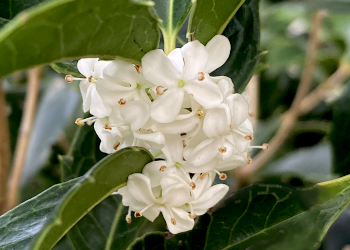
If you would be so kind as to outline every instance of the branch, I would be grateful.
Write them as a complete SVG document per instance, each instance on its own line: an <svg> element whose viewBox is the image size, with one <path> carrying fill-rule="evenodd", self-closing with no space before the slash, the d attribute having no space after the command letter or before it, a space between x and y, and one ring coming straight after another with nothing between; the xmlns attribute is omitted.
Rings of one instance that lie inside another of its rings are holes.
<svg viewBox="0 0 350 250"><path fill-rule="evenodd" d="M312 81L316 62L317 50L319 43L318 32L321 27L322 20L326 15L325 11L321 10L316 13L313 17L309 42L308 40L308 45L305 65L296 95L290 108L284 115L279 129L276 134L269 143L269 150L260 152L254 159L253 162L240 168L236 169L237 183L238 181L237 188L244 186L248 179L268 161L282 145L288 137L297 120L300 115L299 108L301 102L309 91Z"/></svg>
<svg viewBox="0 0 350 250"><path fill-rule="evenodd" d="M6 105L5 94L3 88L2 80L0 80L0 118L1 122L0 131L0 184L0 214L5 213L5 205L7 190L7 183L10 166L10 160L11 156L10 149L10 144L8 118L6 112Z"/></svg>
<svg viewBox="0 0 350 250"><path fill-rule="evenodd" d="M11 177L9 181L9 189L7 198L6 203L6 207L8 211L18 204L18 200L19 186L21 179L24 165L31 132L36 109L36 105L37 101L40 82L40 68L34 68L28 71L28 78L29 82L24 105L24 110L20 128L18 141L16 147L13 169L12 170Z"/></svg>

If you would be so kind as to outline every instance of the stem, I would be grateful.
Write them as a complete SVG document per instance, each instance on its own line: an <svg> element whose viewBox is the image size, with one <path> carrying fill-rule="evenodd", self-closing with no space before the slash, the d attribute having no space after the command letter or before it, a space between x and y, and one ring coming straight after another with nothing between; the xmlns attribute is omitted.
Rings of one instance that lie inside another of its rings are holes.
<svg viewBox="0 0 350 250"><path fill-rule="evenodd" d="M236 170L237 182L237 189L245 185L248 179L266 163L267 163L275 153L282 145L288 137L300 115L299 107L301 102L307 94L310 88L316 63L317 48L319 44L318 31L320 31L322 19L326 16L324 11L320 9L313 17L310 36L308 43L307 53L304 70L301 79L296 95L290 108L285 114L282 119L282 122L279 129L276 134L269 143L269 150L260 152L255 158L252 163Z"/></svg>
<svg viewBox="0 0 350 250"><path fill-rule="evenodd" d="M167 56L172 50L174 50L176 47L176 43L177 35L176 31L174 34L170 34L165 32L163 32L164 46L164 51Z"/></svg>
<svg viewBox="0 0 350 250"><path fill-rule="evenodd" d="M35 68L28 71L28 78L29 82L24 105L24 110L20 128L18 141L16 146L14 162L13 168L9 182L9 189L6 204L7 211L18 205L18 200L19 186L21 179L26 155L33 123L35 113L39 87L40 83L40 68Z"/></svg>
<svg viewBox="0 0 350 250"><path fill-rule="evenodd" d="M7 184L8 176L10 168L10 160L11 156L10 149L10 144L8 118L6 114L6 105L5 94L3 88L2 80L0 80L0 118L1 122L0 131L0 142L1 140L0 147L0 214L5 213L5 206L7 190Z"/></svg>

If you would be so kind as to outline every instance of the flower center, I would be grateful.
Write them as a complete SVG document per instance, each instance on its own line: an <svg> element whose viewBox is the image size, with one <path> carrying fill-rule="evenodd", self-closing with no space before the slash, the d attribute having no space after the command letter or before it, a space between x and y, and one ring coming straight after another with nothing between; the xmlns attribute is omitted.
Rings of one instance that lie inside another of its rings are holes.
<svg viewBox="0 0 350 250"><path fill-rule="evenodd" d="M185 81L181 79L178 83L178 87L180 88L184 87L186 83L185 82Z"/></svg>

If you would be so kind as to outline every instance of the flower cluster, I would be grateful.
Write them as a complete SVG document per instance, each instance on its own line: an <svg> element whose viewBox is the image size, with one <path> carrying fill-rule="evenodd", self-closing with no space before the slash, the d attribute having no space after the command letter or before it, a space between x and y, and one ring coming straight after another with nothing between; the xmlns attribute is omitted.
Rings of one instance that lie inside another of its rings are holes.
<svg viewBox="0 0 350 250"><path fill-rule="evenodd" d="M230 53L230 43L226 37L217 35L205 46L197 41L190 42L167 55L160 49L148 52L142 59L141 65L137 65L118 59L111 61L101 61L97 59L81 59L77 64L79 71L87 78L75 78L70 75L66 76L66 81L81 80L80 88L83 99L83 112L90 112L93 116L86 119L77 118L77 125L94 124L95 131L101 140L100 151L111 153L128 146L140 146L150 150L155 156L160 156L161 160L152 162L146 165L141 173L136 173L129 176L127 185L117 192L123 196L123 204L130 207L126 220L131 223L131 211L135 212L135 217L143 216L152 221L162 212L170 232L175 234L193 229L195 216L203 214L225 196L229 186L222 184L212 185L217 173L222 181L227 178L223 172L252 162L247 153L256 146L250 146L250 142L253 138L252 124L248 118L249 114L247 95L235 93L231 79L225 76L213 77L209 74L224 64ZM257 146L266 150L267 145Z"/></svg>

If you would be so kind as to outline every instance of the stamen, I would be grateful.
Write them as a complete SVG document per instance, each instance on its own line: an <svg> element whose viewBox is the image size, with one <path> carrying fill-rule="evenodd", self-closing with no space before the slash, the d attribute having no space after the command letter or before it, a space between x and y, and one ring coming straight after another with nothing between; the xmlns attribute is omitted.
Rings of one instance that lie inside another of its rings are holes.
<svg viewBox="0 0 350 250"><path fill-rule="evenodd" d="M164 88L162 86L158 86L157 85L156 90L157 95L163 95L164 93Z"/></svg>
<svg viewBox="0 0 350 250"><path fill-rule="evenodd" d="M199 72L198 75L198 79L199 81L203 81L205 78L205 74L203 72Z"/></svg>
<svg viewBox="0 0 350 250"><path fill-rule="evenodd" d="M197 215L194 213L192 204L188 203L188 204L190 207L191 213L190 211L189 217L192 219L194 219Z"/></svg>
<svg viewBox="0 0 350 250"><path fill-rule="evenodd" d="M206 178L207 174L208 173L202 173L200 176L200 180L204 180Z"/></svg>
<svg viewBox="0 0 350 250"><path fill-rule="evenodd" d="M183 57L183 69L185 66L185 59Z"/></svg>
<svg viewBox="0 0 350 250"><path fill-rule="evenodd" d="M93 79L93 76L92 75L88 77L88 81L91 83Z"/></svg>
<svg viewBox="0 0 350 250"><path fill-rule="evenodd" d="M191 183L186 183L183 179L178 176L174 174L172 174L168 175L182 183L187 187L188 187L188 188L191 192L192 194L193 187L192 189Z"/></svg>
<svg viewBox="0 0 350 250"><path fill-rule="evenodd" d="M227 152L227 148L225 147L221 147L217 150L221 153L226 153Z"/></svg>
<svg viewBox="0 0 350 250"><path fill-rule="evenodd" d="M252 158L250 157L248 157L247 160L247 164L250 164L252 162Z"/></svg>
<svg viewBox="0 0 350 250"><path fill-rule="evenodd" d="M122 97L118 102L119 105L125 105L126 103L126 99L125 101Z"/></svg>
<svg viewBox="0 0 350 250"><path fill-rule="evenodd" d="M176 219L172 217L171 219L171 223L174 225L176 225L177 224Z"/></svg>
<svg viewBox="0 0 350 250"><path fill-rule="evenodd" d="M75 124L79 125L80 126L84 126L84 122L81 122L84 120L81 118L77 118L75 122Z"/></svg>
<svg viewBox="0 0 350 250"><path fill-rule="evenodd" d="M73 77L73 76L69 74L70 75L66 75L65 77L65 81L68 83L70 83L74 81L75 80L87 80L85 78L81 78Z"/></svg>
<svg viewBox="0 0 350 250"><path fill-rule="evenodd" d="M141 75L141 69L142 69L140 65L134 65L135 68L139 75L140 73Z"/></svg>
<svg viewBox="0 0 350 250"><path fill-rule="evenodd" d="M160 172L164 172L167 167L164 165L162 165L159 169Z"/></svg>
<svg viewBox="0 0 350 250"><path fill-rule="evenodd" d="M249 116L252 117L254 117L254 113L253 112L249 112Z"/></svg>
<svg viewBox="0 0 350 250"><path fill-rule="evenodd" d="M198 110L197 115L200 117L204 116L204 111L202 110Z"/></svg>
<svg viewBox="0 0 350 250"><path fill-rule="evenodd" d="M112 128L109 123L105 123L103 127L105 129L112 130Z"/></svg>
<svg viewBox="0 0 350 250"><path fill-rule="evenodd" d="M222 180L226 180L227 176L225 173L221 173L215 169L213 170L219 175L219 179Z"/></svg>
<svg viewBox="0 0 350 250"><path fill-rule="evenodd" d="M267 150L269 148L269 144L265 143L261 146L248 146L248 148L259 148L265 150Z"/></svg>
<svg viewBox="0 0 350 250"><path fill-rule="evenodd" d="M117 150L118 146L119 147L121 143L120 142L116 142L113 146L113 149L116 150Z"/></svg>
<svg viewBox="0 0 350 250"><path fill-rule="evenodd" d="M193 191L196 187L196 186L195 182L190 182L189 184Z"/></svg>
<svg viewBox="0 0 350 250"><path fill-rule="evenodd" d="M131 208L129 207L127 216L126 217L126 221L129 225L132 221L131 214Z"/></svg>
<svg viewBox="0 0 350 250"><path fill-rule="evenodd" d="M188 146L187 145L185 140L182 140L183 146L184 147Z"/></svg>
<svg viewBox="0 0 350 250"><path fill-rule="evenodd" d="M253 140L254 139L253 135L246 135L244 138L247 140Z"/></svg>
<svg viewBox="0 0 350 250"><path fill-rule="evenodd" d="M235 93L235 89L233 87L232 92L233 95Z"/></svg>
<svg viewBox="0 0 350 250"><path fill-rule="evenodd" d="M148 209L150 207L154 205L152 204L151 204L147 206L140 211L135 212L134 215L136 217L142 217L142 213Z"/></svg>

